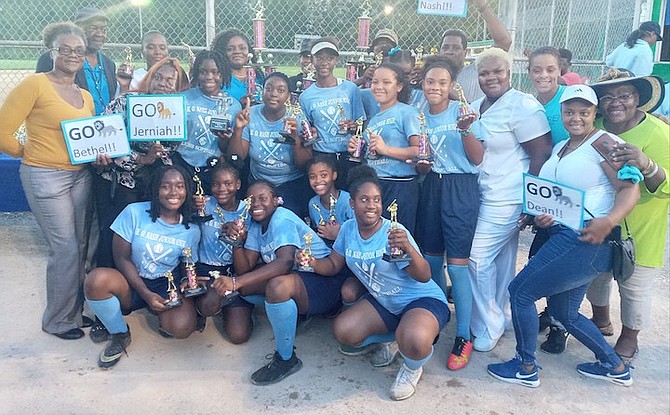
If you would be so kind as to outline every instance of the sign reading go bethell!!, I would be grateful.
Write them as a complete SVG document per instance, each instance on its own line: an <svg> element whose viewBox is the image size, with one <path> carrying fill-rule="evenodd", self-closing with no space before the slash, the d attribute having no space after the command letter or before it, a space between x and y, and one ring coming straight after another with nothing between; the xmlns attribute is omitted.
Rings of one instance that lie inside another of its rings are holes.
<svg viewBox="0 0 670 415"><path fill-rule="evenodd" d="M128 136L130 141L186 141L186 132L185 101L183 95L174 94L172 95L131 95L127 97Z"/></svg>
<svg viewBox="0 0 670 415"><path fill-rule="evenodd" d="M113 158L129 154L130 150L123 118L120 114L114 114L66 121L62 121L61 125L72 165L94 162L97 156L106 154Z"/></svg>
<svg viewBox="0 0 670 415"><path fill-rule="evenodd" d="M547 214L551 215L556 223L562 224L574 230L582 229L584 217L584 201L585 195L584 191L577 189L549 180L544 179L528 174L524 174L524 185L523 212L531 215L538 216L542 214Z"/></svg>

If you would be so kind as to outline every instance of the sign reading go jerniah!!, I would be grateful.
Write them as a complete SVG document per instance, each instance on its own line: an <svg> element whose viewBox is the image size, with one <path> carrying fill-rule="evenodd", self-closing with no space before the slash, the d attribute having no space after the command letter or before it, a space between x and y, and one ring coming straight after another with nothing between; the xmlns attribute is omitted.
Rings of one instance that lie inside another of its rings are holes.
<svg viewBox="0 0 670 415"><path fill-rule="evenodd" d="M127 97L128 136L130 141L186 141L186 132L185 101L183 95L177 94L169 95L131 95Z"/></svg>

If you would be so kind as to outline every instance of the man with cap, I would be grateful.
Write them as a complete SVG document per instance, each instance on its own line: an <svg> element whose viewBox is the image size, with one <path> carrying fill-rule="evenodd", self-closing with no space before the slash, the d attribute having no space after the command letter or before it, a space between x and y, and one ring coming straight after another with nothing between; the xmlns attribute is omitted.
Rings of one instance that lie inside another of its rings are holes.
<svg viewBox="0 0 670 415"><path fill-rule="evenodd" d="M375 56L381 53L386 61L388 58L388 54L390 50L398 46L399 40L398 36L395 31L389 28L382 28L377 33L372 42L370 50ZM376 68L374 65L370 65L365 71L363 75L354 81L355 84L359 86L363 85L372 80L373 75Z"/></svg>
<svg viewBox="0 0 670 415"><path fill-rule="evenodd" d="M75 83L80 87L90 92L94 100L96 115L102 114L106 107L115 96L117 91L116 64L100 51L107 40L108 18L103 11L95 7L88 6L81 9L74 15L74 23L81 27L85 32L87 45L84 67L75 75ZM38 60L36 67L36 73L52 71L53 63L48 50Z"/></svg>
<svg viewBox="0 0 670 415"><path fill-rule="evenodd" d="M631 33L627 38L625 42L621 44L608 55L605 60L606 64L611 67L628 70L636 76L647 76L651 74L653 70L653 52L651 48L656 42L663 40L660 27L658 23L651 21L646 21L641 24L639 28Z"/></svg>
<svg viewBox="0 0 670 415"><path fill-rule="evenodd" d="M301 72L289 78L289 88L292 93L298 93L298 87L297 82L302 82L308 72L308 68L311 62L310 39L303 39L301 43L300 54L300 64Z"/></svg>
<svg viewBox="0 0 670 415"><path fill-rule="evenodd" d="M465 60L468 42L466 35L463 31L456 29L449 29L444 34L439 54L454 59L460 67L459 75L456 79L463 89L468 102L472 102L484 95L479 85L478 74L474 64L465 65ZM475 5L485 21L494 43L493 47L500 48L508 52L512 43L511 37L504 25L489 5L486 0L474 0ZM458 99L455 95L452 99Z"/></svg>
<svg viewBox="0 0 670 415"><path fill-rule="evenodd" d="M312 44L311 52L315 73L316 83L312 85L301 94L299 100L303 112L312 126L317 130L318 139L313 145L313 153L332 160L337 167L338 177L336 182L337 188L346 189L346 180L349 170L357 164L348 161L347 147L349 140L350 132L356 128L355 120L365 117L362 104L360 91L355 84L347 80L336 78L333 73L339 57L337 42L334 38L324 37L315 40Z"/></svg>

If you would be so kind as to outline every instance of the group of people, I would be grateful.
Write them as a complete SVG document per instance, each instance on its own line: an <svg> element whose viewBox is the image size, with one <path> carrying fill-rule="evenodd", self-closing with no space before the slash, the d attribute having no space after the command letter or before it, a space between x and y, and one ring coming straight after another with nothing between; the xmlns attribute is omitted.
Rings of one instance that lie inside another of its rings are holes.
<svg viewBox="0 0 670 415"><path fill-rule="evenodd" d="M394 400L412 397L439 334L450 318L446 274L450 281L456 319L456 337L446 365L453 371L466 367L473 351L492 351L505 331L513 326L517 342L516 356L507 362L489 365L488 372L497 379L532 387L540 386L536 354L538 332L551 327L542 351L561 353L570 334L594 352L598 362L577 365L582 375L631 386L630 364L638 352L637 334L650 322L653 280L663 261L670 190L667 174L670 164L668 125L649 114L663 101L663 83L657 78L612 69L593 86L558 81L566 72L565 58L552 46L530 52L528 71L535 96L511 87L511 38L485 0L475 2L496 44L466 65L467 37L459 30L446 30L439 53L419 61L400 46L393 30L381 29L371 47L385 59L351 82L334 76L340 57L338 41L330 36L313 40L300 57L315 75L312 86L301 88L305 74L291 78L280 72L265 73L249 61L250 42L243 32L233 29L218 33L210 48L195 55L187 75L176 58L169 57L165 36L152 30L141 39L147 70L136 70L133 79L116 74L115 65L99 51L106 38L108 18L98 9L83 8L72 23L54 23L44 30L45 55L38 62L38 72L17 85L1 108L0 151L22 159L21 178L29 204L48 244L47 301L42 330L64 339L79 339L88 325L93 342L108 341L97 363L107 369L118 363L132 339L123 315L145 307L158 314L161 336L183 338L205 328L206 318L221 313L227 338L236 345L247 341L253 332L253 306L263 304L274 335L275 351L270 362L250 375L254 385L272 384L298 371L302 364L295 351L296 324L316 315L333 318L333 332L342 354L369 355L373 366L388 366L399 356L404 360L389 393ZM187 140L183 142L132 143L130 155L113 159L101 154L89 167L70 164L59 121L102 114L125 113L129 94L180 94L186 99ZM522 213L524 172L584 191L587 219L579 230L563 226L547 213L534 217ZM635 240L637 257L633 277L619 282L623 328L614 348L602 336L614 334L609 312L612 260L611 236L622 220ZM516 276L519 231L530 225L538 230L528 265ZM97 267L85 273L92 214L98 221ZM578 312L585 295L594 307L592 320ZM25 121L28 138L23 145L13 138L13 132ZM224 116L226 128L210 129L209 119ZM613 143L609 152L599 152L597 143L607 138ZM535 301L547 298L547 309L538 317ZM96 320L81 316L84 298Z"/></svg>

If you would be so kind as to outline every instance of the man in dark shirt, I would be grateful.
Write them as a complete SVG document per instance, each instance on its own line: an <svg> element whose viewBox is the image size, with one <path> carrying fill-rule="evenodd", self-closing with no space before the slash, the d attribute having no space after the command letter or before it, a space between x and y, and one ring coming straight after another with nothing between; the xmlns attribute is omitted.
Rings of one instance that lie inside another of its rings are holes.
<svg viewBox="0 0 670 415"><path fill-rule="evenodd" d="M289 78L289 88L292 93L298 93L298 87L297 82L301 82L307 74L309 64L311 63L311 53L309 45L310 43L310 39L303 39L301 44L300 57L300 62L301 72Z"/></svg>
<svg viewBox="0 0 670 415"><path fill-rule="evenodd" d="M116 69L115 63L100 51L107 40L108 18L103 11L95 7L84 7L75 14L73 22L84 30L87 38L87 48L84 66L75 76L75 83L80 87L90 92L94 100L96 115L101 114L109 103L116 95L117 90ZM47 72L53 70L53 62L48 51L39 57L36 68L36 73Z"/></svg>

